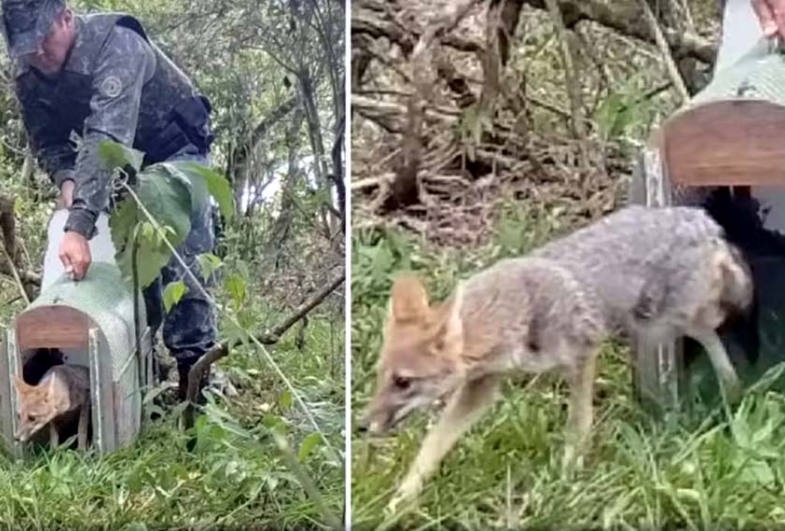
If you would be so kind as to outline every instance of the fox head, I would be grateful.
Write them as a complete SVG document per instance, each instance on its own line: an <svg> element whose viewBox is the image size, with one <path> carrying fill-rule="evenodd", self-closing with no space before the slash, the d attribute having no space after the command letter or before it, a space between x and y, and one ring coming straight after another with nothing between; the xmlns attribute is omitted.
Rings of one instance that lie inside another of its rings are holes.
<svg viewBox="0 0 785 531"><path fill-rule="evenodd" d="M35 386L28 384L19 376L15 376L14 381L18 396L18 425L14 438L22 443L26 442L59 414L53 395L54 391L54 379Z"/></svg>
<svg viewBox="0 0 785 531"><path fill-rule="evenodd" d="M461 292L459 288L452 298L443 303L430 306L424 285L414 276L406 275L397 277L392 289L389 307L389 314L383 332L383 342L377 367L377 381L375 393L367 410L359 424L360 430L381 434L394 427L416 409L429 405L453 391L460 380L461 368L460 356L463 349L463 324L461 320Z"/></svg>

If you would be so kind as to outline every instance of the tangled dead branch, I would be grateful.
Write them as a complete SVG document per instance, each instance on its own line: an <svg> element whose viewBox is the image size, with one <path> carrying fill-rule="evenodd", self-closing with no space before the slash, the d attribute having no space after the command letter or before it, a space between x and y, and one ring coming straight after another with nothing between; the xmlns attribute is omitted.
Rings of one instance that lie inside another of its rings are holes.
<svg viewBox="0 0 785 531"><path fill-rule="evenodd" d="M3 238L3 256L0 260L0 273L12 278L18 285L21 296L28 302L34 297L37 289L41 283L41 278L39 274L25 270L22 263L22 255L20 242L18 238L16 222L14 211L14 202L12 198L5 196L0 196L0 228Z"/></svg>
<svg viewBox="0 0 785 531"><path fill-rule="evenodd" d="M609 3L599 0L465 0L450 6L445 15L433 15L443 6L411 0L388 3L364 0L353 6L353 64L362 63L363 73L353 77L353 164L354 227L401 226L443 243L472 243L490 235L495 205L504 198L550 206L577 220L599 216L616 206L631 170L628 137L616 129L656 97L672 106L680 81L671 74L685 59L711 64L717 47L686 24L670 25L663 19L654 24L642 14L638 0ZM610 92L618 92L619 70L645 71L648 84L603 110ZM636 57L634 67L617 56ZM663 69L663 56L671 69Z"/></svg>

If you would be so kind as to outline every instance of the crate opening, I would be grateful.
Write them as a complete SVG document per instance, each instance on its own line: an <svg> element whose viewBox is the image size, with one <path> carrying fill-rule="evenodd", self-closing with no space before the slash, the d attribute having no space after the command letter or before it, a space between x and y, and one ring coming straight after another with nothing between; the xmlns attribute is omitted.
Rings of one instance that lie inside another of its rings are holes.
<svg viewBox="0 0 785 531"><path fill-rule="evenodd" d="M21 370L22 379L29 385L38 385L43 377L52 367L65 364L72 364L88 366L87 352L83 350L45 347L28 349L20 352ZM74 438L68 448L77 449L78 422L79 418L78 411L65 416L61 421L58 431L60 444L65 443L70 437ZM44 428L31 439L30 443L44 447L49 447L49 428ZM92 442L92 410L91 418L88 424L87 441L89 447Z"/></svg>
<svg viewBox="0 0 785 531"><path fill-rule="evenodd" d="M754 301L750 314L731 317L725 322L718 332L739 375L746 386L752 384L774 365L785 361L785 271L785 227L780 230L766 226L765 220L768 213L752 194L749 187L720 187L707 194L702 205L725 230L728 239L738 247L750 266L754 284ZM685 337L682 344L685 383L690 394L696 394L711 404L719 398L718 383L707 356L695 341ZM785 381L779 381L776 386L785 390ZM756 191L757 197L765 196L767 192Z"/></svg>

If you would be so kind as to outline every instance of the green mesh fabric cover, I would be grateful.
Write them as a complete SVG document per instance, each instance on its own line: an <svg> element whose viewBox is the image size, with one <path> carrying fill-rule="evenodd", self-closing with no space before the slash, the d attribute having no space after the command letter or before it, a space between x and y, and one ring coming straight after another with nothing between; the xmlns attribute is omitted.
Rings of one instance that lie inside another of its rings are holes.
<svg viewBox="0 0 785 531"><path fill-rule="evenodd" d="M785 105L785 51L773 41L768 39L762 39L753 48L734 63L718 71L710 83L699 93L694 96L679 112L684 111L717 100L739 99L744 100L762 100L781 105Z"/></svg>
<svg viewBox="0 0 785 531"><path fill-rule="evenodd" d="M112 364L113 380L117 380L129 356L134 352L136 343L134 325L133 299L131 285L123 280L119 269L114 265L98 262L91 265L85 278L78 282L71 280L66 276L62 276L39 295L25 311L30 311L41 306L66 305L87 314L98 326L105 337L113 357ZM146 317L143 300L140 294L139 300L140 306L139 312L140 324L144 328Z"/></svg>

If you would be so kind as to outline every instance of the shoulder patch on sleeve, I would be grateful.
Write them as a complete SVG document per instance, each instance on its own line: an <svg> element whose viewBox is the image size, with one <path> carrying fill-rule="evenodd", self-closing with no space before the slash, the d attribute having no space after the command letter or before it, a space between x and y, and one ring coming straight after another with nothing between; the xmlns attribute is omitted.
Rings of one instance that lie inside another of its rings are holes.
<svg viewBox="0 0 785 531"><path fill-rule="evenodd" d="M109 98L115 98L121 93L122 89L122 84L119 78L115 76L109 76L103 81L100 86L102 94Z"/></svg>

